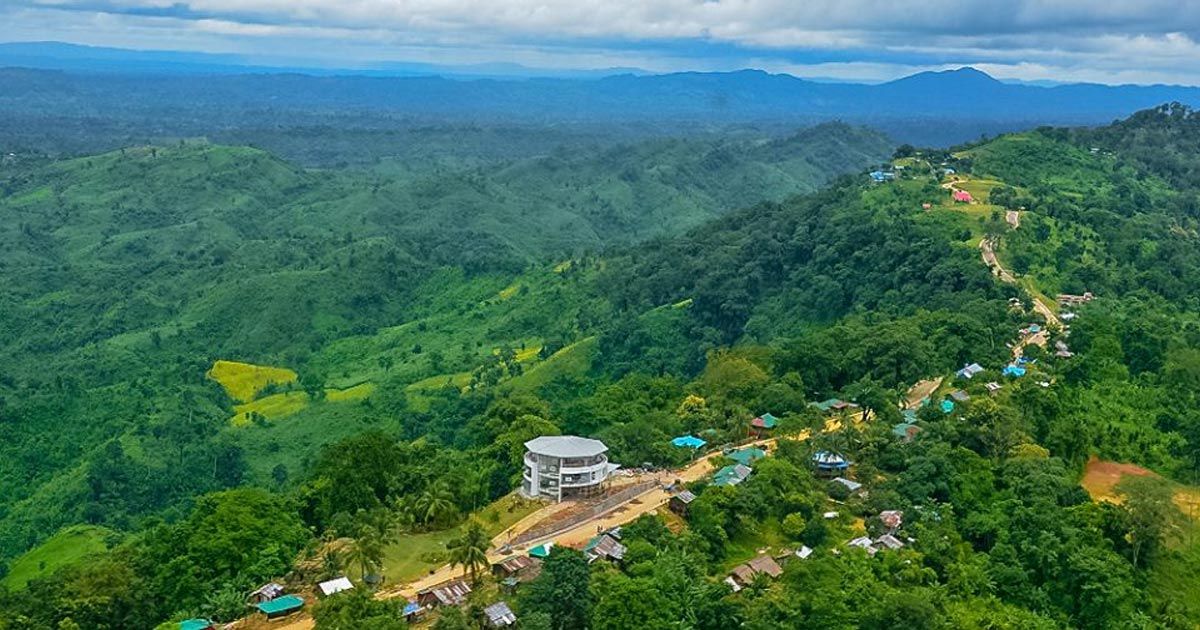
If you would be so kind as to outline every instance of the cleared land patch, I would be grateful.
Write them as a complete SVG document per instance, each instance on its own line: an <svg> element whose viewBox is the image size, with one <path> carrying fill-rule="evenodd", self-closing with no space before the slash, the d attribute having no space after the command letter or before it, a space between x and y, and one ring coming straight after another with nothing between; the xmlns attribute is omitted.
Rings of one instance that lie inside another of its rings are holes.
<svg viewBox="0 0 1200 630"><path fill-rule="evenodd" d="M1125 475L1158 477L1157 473L1137 465L1101 460L1094 457L1087 462L1081 484L1094 501L1103 501L1120 504L1122 499L1115 489L1117 485ZM1200 488L1171 483L1174 488L1173 500L1182 512L1194 519L1200 519Z"/></svg>
<svg viewBox="0 0 1200 630"><path fill-rule="evenodd" d="M247 403L254 400L257 394L272 384L283 385L296 382L297 374L290 369L278 367L264 366L232 361L217 360L207 374L208 377L218 382L233 399L240 402Z"/></svg>

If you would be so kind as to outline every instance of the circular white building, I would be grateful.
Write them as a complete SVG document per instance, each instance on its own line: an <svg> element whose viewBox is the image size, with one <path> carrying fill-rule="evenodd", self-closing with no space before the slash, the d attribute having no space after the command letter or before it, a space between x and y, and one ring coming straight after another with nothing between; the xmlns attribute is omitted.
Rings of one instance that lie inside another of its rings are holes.
<svg viewBox="0 0 1200 630"><path fill-rule="evenodd" d="M606 446L598 440L574 436L541 436L525 443L526 450L521 493L528 498L547 498L557 501L567 498L592 494L599 491L612 472L620 467L608 461Z"/></svg>

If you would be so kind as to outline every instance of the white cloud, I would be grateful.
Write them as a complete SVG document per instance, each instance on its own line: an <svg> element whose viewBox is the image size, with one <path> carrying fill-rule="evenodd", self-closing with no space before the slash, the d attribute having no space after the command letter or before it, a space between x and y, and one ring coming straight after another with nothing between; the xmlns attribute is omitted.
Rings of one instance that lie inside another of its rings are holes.
<svg viewBox="0 0 1200 630"><path fill-rule="evenodd" d="M1200 0L924 0L918 3L869 0L447 0L9 0L0 11L0 39L63 39L85 43L144 48L161 47L280 55L322 56L333 63L348 55L354 59L409 59L423 51L443 62L511 61L577 67L593 64L627 65L632 62L652 70L703 69L761 64L768 68L789 67L857 79L886 79L891 72L972 64L1023 79L1087 77L1105 81L1200 81L1192 67L1200 57Z"/></svg>

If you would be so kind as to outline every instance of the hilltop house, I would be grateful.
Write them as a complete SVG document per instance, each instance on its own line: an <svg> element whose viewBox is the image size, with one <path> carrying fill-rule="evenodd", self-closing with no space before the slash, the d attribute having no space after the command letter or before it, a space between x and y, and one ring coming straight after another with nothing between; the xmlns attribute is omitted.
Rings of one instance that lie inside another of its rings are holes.
<svg viewBox="0 0 1200 630"><path fill-rule="evenodd" d="M268 620L272 620L292 614L302 609L304 605L304 601L301 597L294 595L284 595L268 601L258 603L255 607L266 616Z"/></svg>
<svg viewBox="0 0 1200 630"><path fill-rule="evenodd" d="M517 618L505 601L499 601L485 608L483 612L488 626L494 628L498 628L511 626L516 623Z"/></svg>
<svg viewBox="0 0 1200 630"><path fill-rule="evenodd" d="M521 494L528 498L546 498L559 501L566 497L591 495L601 491L606 480L619 466L608 461L606 446L598 440L574 436L541 436L525 443L526 450Z"/></svg>
<svg viewBox="0 0 1200 630"><path fill-rule="evenodd" d="M825 413L834 412L842 412L858 406L854 403L845 401L836 398L832 398L825 401L810 403L810 405Z"/></svg>
<svg viewBox="0 0 1200 630"><path fill-rule="evenodd" d="M541 565L540 560L524 555L515 555L492 565L493 574L499 579L516 578L520 581L530 581L540 573Z"/></svg>
<svg viewBox="0 0 1200 630"><path fill-rule="evenodd" d="M761 555L743 564L735 567L725 581L736 592L752 584L757 575L766 575L773 579L782 575L783 570L771 556Z"/></svg>
<svg viewBox="0 0 1200 630"><path fill-rule="evenodd" d="M831 481L846 487L849 492L853 493L859 491L862 487L861 483L842 477L836 477Z"/></svg>
<svg viewBox="0 0 1200 630"><path fill-rule="evenodd" d="M472 590L468 584L460 579L455 579L417 592L417 600L420 605L431 608L438 606L457 606L463 603Z"/></svg>
<svg viewBox="0 0 1200 630"><path fill-rule="evenodd" d="M609 533L605 533L591 539L584 549L584 551L589 563L602 559L616 562L620 562L623 558L627 550L625 546L621 543Z"/></svg>
<svg viewBox="0 0 1200 630"><path fill-rule="evenodd" d="M1057 301L1062 306L1076 306L1088 303L1094 299L1092 292L1086 292L1081 295L1067 294L1064 293L1057 296Z"/></svg>
<svg viewBox="0 0 1200 630"><path fill-rule="evenodd" d="M985 370L979 363L972 363L956 372L956 376L970 380L976 375Z"/></svg>
<svg viewBox="0 0 1200 630"><path fill-rule="evenodd" d="M952 391L949 395L953 400L960 403L964 403L970 400L969 394L962 389Z"/></svg>
<svg viewBox="0 0 1200 630"><path fill-rule="evenodd" d="M693 493L685 489L672 497L669 501L669 509L679 515L685 517L687 516L689 507L696 497Z"/></svg>
<svg viewBox="0 0 1200 630"><path fill-rule="evenodd" d="M320 597L327 597L345 591L352 590L354 587L348 578L343 576L334 579L319 583L317 586L317 592Z"/></svg>
<svg viewBox="0 0 1200 630"><path fill-rule="evenodd" d="M751 427L754 434L758 435L764 432L775 429L778 423L778 419L770 413L764 413L764 414L755 418L751 422Z"/></svg>
<svg viewBox="0 0 1200 630"><path fill-rule="evenodd" d="M251 605L269 601L278 597L284 594L284 587L278 583L272 582L260 587L249 594L248 601Z"/></svg>
<svg viewBox="0 0 1200 630"><path fill-rule="evenodd" d="M714 474L712 484L719 486L733 486L739 484L749 477L752 472L751 468L742 464L733 464L723 468Z"/></svg>
<svg viewBox="0 0 1200 630"><path fill-rule="evenodd" d="M740 464L748 467L760 459L766 457L766 451L760 448L754 447L748 447L742 449L730 451L724 455L729 458Z"/></svg>
<svg viewBox="0 0 1200 630"><path fill-rule="evenodd" d="M835 476L849 468L850 462L841 455L830 451L819 451L812 456L812 461L819 474Z"/></svg>
<svg viewBox="0 0 1200 630"><path fill-rule="evenodd" d="M952 197L955 202L968 203L972 203L973 199L972 194L964 190L959 189L955 189L952 194Z"/></svg>

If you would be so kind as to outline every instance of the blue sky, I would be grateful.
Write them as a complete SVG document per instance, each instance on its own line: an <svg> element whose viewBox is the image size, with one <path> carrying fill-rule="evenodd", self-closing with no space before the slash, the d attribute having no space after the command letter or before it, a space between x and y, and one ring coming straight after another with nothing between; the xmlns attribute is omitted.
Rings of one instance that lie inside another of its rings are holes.
<svg viewBox="0 0 1200 630"><path fill-rule="evenodd" d="M810 77L881 81L923 70L972 65L1004 79L1200 85L1200 0L921 0L914 2L850 0L418 0L0 0L0 41L58 41L123 48L233 53L257 63L355 68L388 61L462 65L500 62L552 69L639 68L654 72L755 68Z"/></svg>

